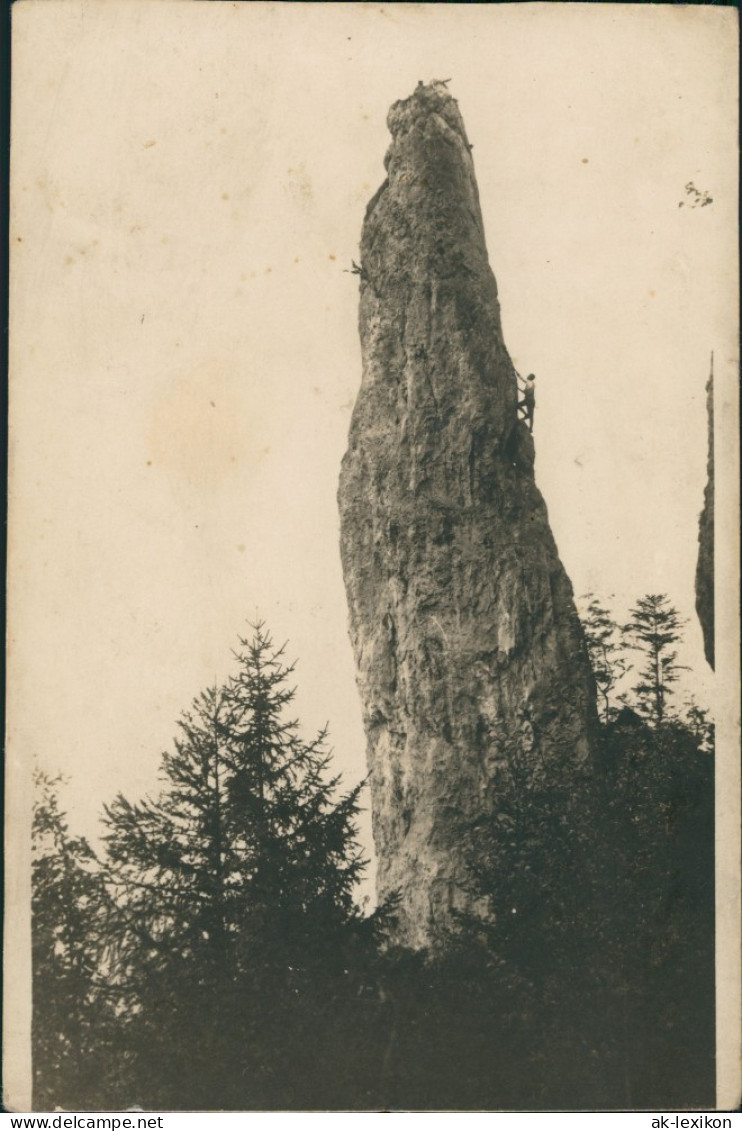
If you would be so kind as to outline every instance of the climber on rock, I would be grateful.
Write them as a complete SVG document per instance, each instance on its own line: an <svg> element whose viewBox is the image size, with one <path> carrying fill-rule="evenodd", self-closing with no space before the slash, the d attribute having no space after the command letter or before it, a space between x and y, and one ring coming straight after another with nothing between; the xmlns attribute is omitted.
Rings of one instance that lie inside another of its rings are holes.
<svg viewBox="0 0 742 1131"><path fill-rule="evenodd" d="M523 398L518 407L523 410L523 418L529 428L529 432L533 433L533 428L535 409L535 375L530 373L525 380L523 391Z"/></svg>

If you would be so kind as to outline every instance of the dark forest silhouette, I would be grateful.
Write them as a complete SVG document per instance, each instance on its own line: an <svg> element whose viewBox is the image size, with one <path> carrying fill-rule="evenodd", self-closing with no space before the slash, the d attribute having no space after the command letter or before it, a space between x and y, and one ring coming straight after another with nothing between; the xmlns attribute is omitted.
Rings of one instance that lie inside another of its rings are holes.
<svg viewBox="0 0 742 1131"><path fill-rule="evenodd" d="M394 946L394 901L364 916L355 899L365 865L355 832L361 785L344 792L331 767L326 730L307 742L290 713L292 668L260 624L235 652L235 674L222 685L204 690L180 720L173 750L163 755L159 795L133 802L119 795L105 809L101 851L71 832L57 799L59 780L38 774L33 833L33 1053L35 1110L116 1109L430 1109L702 1107L714 1103L713 729L700 706L674 707L683 621L664 595L647 595L621 626L595 597L586 598L585 631L601 705L600 732L592 763L577 770L569 757L547 775L512 743L498 772L499 811L470 830L476 914L461 917L446 949L433 955Z"/></svg>

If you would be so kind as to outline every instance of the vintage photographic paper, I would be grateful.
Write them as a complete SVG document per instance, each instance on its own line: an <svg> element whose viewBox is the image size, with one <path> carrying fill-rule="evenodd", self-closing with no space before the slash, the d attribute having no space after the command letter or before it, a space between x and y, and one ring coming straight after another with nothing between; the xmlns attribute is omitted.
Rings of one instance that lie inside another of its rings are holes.
<svg viewBox="0 0 742 1131"><path fill-rule="evenodd" d="M230 3L225 0L20 0L14 5L11 162L10 465L4 1072L10 1110L507 1108L511 1110L736 1106L740 1084L739 1005L737 11L713 6L574 4L477 5ZM707 499L705 562L699 574L699 517Z"/></svg>

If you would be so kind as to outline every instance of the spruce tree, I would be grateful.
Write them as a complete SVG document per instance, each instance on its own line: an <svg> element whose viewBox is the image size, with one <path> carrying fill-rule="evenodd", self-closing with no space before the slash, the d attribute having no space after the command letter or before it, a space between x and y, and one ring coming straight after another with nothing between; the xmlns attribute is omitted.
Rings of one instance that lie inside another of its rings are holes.
<svg viewBox="0 0 742 1131"><path fill-rule="evenodd" d="M642 654L644 663L639 673L639 680L633 687L641 711L656 725L662 724L667 714L667 698L672 694L673 686L684 667L677 662L677 652L674 647L682 640L681 630L684 623L676 608L670 605L668 596L661 594L650 594L639 599L630 613L630 619L623 627L629 646Z"/></svg>
<svg viewBox="0 0 742 1131"><path fill-rule="evenodd" d="M133 1018L132 1038L139 1051L139 1080L159 1066L148 1087L160 1106L272 1106L280 1093L285 1104L293 1081L317 1074L312 1038L304 1041L305 1067L297 1062L298 1034L316 1024L317 1002L335 993L363 925L352 894L365 864L354 831L360 786L339 795L339 778L330 773L326 728L309 741L301 736L298 721L287 714L295 693L288 681L293 671L260 623L235 653L237 671L223 686L205 690L181 718L174 750L163 755L160 795L133 804L121 795L105 810L106 844L105 880L112 906L118 910L118 980Z"/></svg>
<svg viewBox="0 0 742 1131"><path fill-rule="evenodd" d="M284 717L295 693L286 681L293 672L260 624L250 640L241 639L237 672L223 687L204 690L180 720L174 751L162 756L163 787L158 797L132 804L120 794L106 810L108 877L131 924L157 950L165 946L170 954L233 971L239 968L251 939L262 948L290 940L295 947L298 935L320 925L328 928L354 917L353 888L365 865L354 836L360 786L336 800L339 778L328 774L327 729L308 742L301 738L297 720Z"/></svg>
<svg viewBox="0 0 742 1131"><path fill-rule="evenodd" d="M623 643L619 635L619 627L608 609L600 603L592 593L588 593L583 599L587 602L586 612L582 619L588 652L596 682L602 701L600 712L603 722L608 722L613 711L611 697L619 683L630 667L625 658Z"/></svg>
<svg viewBox="0 0 742 1131"><path fill-rule="evenodd" d="M33 1103L35 1110L51 1110L58 1105L70 1108L95 1104L103 1060L113 1020L113 1006L103 974L107 945L104 891L93 851L86 838L71 836L66 815L59 806L58 790L64 779L39 772L33 777L36 790L33 808L32 835L32 1004Z"/></svg>
<svg viewBox="0 0 742 1131"><path fill-rule="evenodd" d="M294 668L283 663L283 648L276 650L259 624L251 640L241 639L237 672L225 687L225 758L228 771L229 833L241 844L247 831L250 841L244 841L250 863L251 930L258 933L267 928L273 945L317 931L325 932L354 916L353 889L365 865L354 835L360 786L338 800L334 800L341 779L328 775L331 756L326 747L326 727L309 743L301 739L298 721L284 716L295 695L286 683Z"/></svg>

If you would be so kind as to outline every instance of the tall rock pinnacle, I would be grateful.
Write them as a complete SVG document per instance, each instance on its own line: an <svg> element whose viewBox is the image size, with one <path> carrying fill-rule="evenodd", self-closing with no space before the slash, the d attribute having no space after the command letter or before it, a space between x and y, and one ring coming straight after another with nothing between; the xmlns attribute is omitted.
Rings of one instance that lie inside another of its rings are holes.
<svg viewBox="0 0 742 1131"><path fill-rule="evenodd" d="M561 564L533 472L534 448L527 426L517 420L517 381L502 335L496 283L489 266L470 146L458 107L443 83L433 82L392 106L387 119L393 139L385 160L388 177L367 207L361 245L359 316L364 370L340 478L341 552L367 743L380 897L399 891L399 941L414 947L439 946L454 921L454 910L470 908L468 829L498 810L498 771L518 749L546 772L554 760L586 761L596 720L594 684L569 581Z"/></svg>

